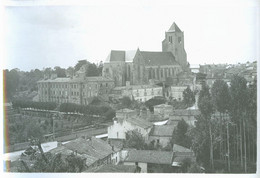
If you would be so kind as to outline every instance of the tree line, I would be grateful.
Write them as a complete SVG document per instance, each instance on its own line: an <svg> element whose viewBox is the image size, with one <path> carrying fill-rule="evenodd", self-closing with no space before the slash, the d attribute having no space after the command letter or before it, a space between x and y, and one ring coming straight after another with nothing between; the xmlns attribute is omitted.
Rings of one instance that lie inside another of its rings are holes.
<svg viewBox="0 0 260 178"><path fill-rule="evenodd" d="M57 104L53 102L37 102L33 101L19 100L13 100L12 105L12 106L14 109L21 108L32 108L36 109L49 110L54 110L57 106Z"/></svg>
<svg viewBox="0 0 260 178"><path fill-rule="evenodd" d="M66 113L70 112L74 112L83 114L88 115L94 115L103 117L108 120L112 120L113 117L115 117L115 112L112 108L108 106L92 105L81 105L70 103L64 103L60 105L59 110L61 112L66 112Z"/></svg>
<svg viewBox="0 0 260 178"><path fill-rule="evenodd" d="M3 70L4 82L6 98L9 101L11 101L17 97L17 95L16 97L17 92L27 91L30 92L37 91L37 81L38 81L44 78L44 76L50 77L52 73L53 74L57 74L57 77L65 77L74 76L77 70L78 71L82 65L87 65L87 69L86 76L101 76L103 67L103 65L102 60L99 64L92 63L86 60L81 60L77 62L77 64L73 67L64 68L57 66L53 67L55 68L48 67L41 70L37 69L36 69L29 71L22 71L18 69L13 69L9 70L7 69Z"/></svg>
<svg viewBox="0 0 260 178"><path fill-rule="evenodd" d="M198 102L198 106L201 113L197 118L197 121L194 128L191 129L189 134L192 141L192 147L197 157L197 161L201 162L211 173L218 169L222 168L224 172L255 172L256 168L256 140L257 142L256 133L256 125L257 120L256 113L257 104L256 100L257 90L257 81L255 80L253 84L248 84L244 77L236 75L231 79L230 86L222 80L216 80L211 89L205 84L202 85L202 89L199 94Z"/></svg>

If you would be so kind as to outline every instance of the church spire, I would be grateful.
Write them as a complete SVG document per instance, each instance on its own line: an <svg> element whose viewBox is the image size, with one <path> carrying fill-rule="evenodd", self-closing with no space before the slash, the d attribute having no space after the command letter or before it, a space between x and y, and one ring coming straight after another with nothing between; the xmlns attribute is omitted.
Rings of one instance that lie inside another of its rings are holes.
<svg viewBox="0 0 260 178"><path fill-rule="evenodd" d="M169 29L168 32L181 32L180 28L177 26L175 22L173 22L173 23Z"/></svg>

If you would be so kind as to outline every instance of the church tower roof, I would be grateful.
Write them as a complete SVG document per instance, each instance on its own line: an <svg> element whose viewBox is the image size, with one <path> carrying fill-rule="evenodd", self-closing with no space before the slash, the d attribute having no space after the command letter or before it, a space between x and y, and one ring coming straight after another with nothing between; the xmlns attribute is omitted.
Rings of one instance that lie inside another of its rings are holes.
<svg viewBox="0 0 260 178"><path fill-rule="evenodd" d="M168 32L181 32L180 28L177 26L175 22L173 22L173 23L169 29Z"/></svg>

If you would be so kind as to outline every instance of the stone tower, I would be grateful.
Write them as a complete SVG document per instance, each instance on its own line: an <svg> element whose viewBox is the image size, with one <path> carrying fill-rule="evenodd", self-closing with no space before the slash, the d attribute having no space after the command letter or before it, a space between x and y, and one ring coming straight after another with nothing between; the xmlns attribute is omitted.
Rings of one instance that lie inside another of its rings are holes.
<svg viewBox="0 0 260 178"><path fill-rule="evenodd" d="M168 31L165 32L165 38L162 42L162 51L165 52L172 52L172 53L175 57L176 60L182 67L184 71L187 67L187 59L186 52L184 48L184 34L176 24L175 22L174 22Z"/></svg>

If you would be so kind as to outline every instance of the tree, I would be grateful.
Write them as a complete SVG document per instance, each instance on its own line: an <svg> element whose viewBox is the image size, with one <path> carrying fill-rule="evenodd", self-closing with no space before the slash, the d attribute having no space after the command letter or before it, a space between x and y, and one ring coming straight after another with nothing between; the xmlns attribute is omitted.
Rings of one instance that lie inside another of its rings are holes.
<svg viewBox="0 0 260 178"><path fill-rule="evenodd" d="M130 107L132 103L131 99L127 96L124 96L121 101L122 108L130 108Z"/></svg>
<svg viewBox="0 0 260 178"><path fill-rule="evenodd" d="M246 171L246 165L247 167L246 158L246 142L245 133L244 135L245 129L246 109L248 105L248 100L247 81L243 77L236 75L231 79L230 93L231 99L232 104L229 111L231 116L231 120L237 125L237 140L239 140L239 144L237 142L237 147L238 145L241 147L236 149L239 150L240 154L240 163L241 167L245 166L245 173ZM244 142L244 152L243 151L243 140ZM244 157L245 157L244 161L243 158ZM244 154L244 156L243 157L243 152Z"/></svg>
<svg viewBox="0 0 260 178"><path fill-rule="evenodd" d="M230 98L229 89L227 83L222 80L216 80L213 85L211 90L212 98L212 102L215 110L217 110L220 114L220 123L219 127L220 133L220 146L219 150L220 154L220 158L223 159L223 157L226 151L223 147L223 143L222 145L223 140L226 140L223 137L222 127L223 123L223 115L226 115L229 109L230 103ZM229 146L229 121L227 120L225 120L226 128L228 134L227 135L227 143L228 161L228 168L230 172L230 158L229 151L230 153Z"/></svg>
<svg viewBox="0 0 260 178"><path fill-rule="evenodd" d="M5 90L7 98L8 99L12 99L14 95L18 88L20 77L17 71L17 70L14 69L10 71L8 70L4 70L4 72Z"/></svg>
<svg viewBox="0 0 260 178"><path fill-rule="evenodd" d="M201 117L202 117L205 119L208 132L209 136L210 144L210 161L211 169L214 170L214 166L213 149L213 139L212 130L211 117L213 110L213 106L211 100L211 96L209 91L209 87L205 84L202 85L202 89L200 92L198 100L198 106L201 113Z"/></svg>
<svg viewBox="0 0 260 178"><path fill-rule="evenodd" d="M177 126L173 133L173 143L175 143L184 147L190 148L191 144L191 138L187 135L189 126L183 119L182 120L178 122Z"/></svg>
<svg viewBox="0 0 260 178"><path fill-rule="evenodd" d="M126 147L130 148L134 148L138 150L142 150L145 149L146 146L144 136L143 138L142 134L135 130L131 131L128 131L126 134Z"/></svg>
<svg viewBox="0 0 260 178"><path fill-rule="evenodd" d="M154 108L152 108L156 105L163 104L166 102L166 99L162 97L155 97L153 98L152 98L144 103L146 107L148 107L151 112L155 111L154 110Z"/></svg>
<svg viewBox="0 0 260 178"><path fill-rule="evenodd" d="M54 67L55 70L54 71L57 75L57 77L66 77L66 70L65 69L58 66Z"/></svg>
<svg viewBox="0 0 260 178"><path fill-rule="evenodd" d="M191 107L195 102L195 96L193 92L191 90L189 86L183 91L183 102L185 103L187 107Z"/></svg>
<svg viewBox="0 0 260 178"><path fill-rule="evenodd" d="M77 71L84 65L87 64L87 60L79 60L77 64L75 65L74 70Z"/></svg>

